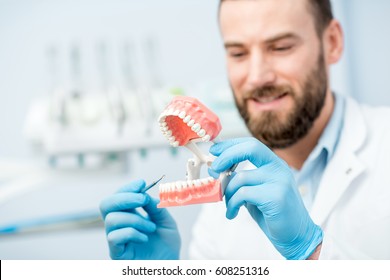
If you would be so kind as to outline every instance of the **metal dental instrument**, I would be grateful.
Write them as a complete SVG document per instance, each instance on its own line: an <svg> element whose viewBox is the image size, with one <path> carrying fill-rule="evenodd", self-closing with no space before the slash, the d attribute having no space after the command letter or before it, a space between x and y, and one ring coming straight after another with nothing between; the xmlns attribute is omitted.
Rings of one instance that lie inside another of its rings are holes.
<svg viewBox="0 0 390 280"><path fill-rule="evenodd" d="M73 229L88 227L100 227L103 225L103 221L101 215L99 211L94 209L77 212L60 214L49 216L39 217L26 220L17 221L6 225L0 225L0 236L29 233L36 233Z"/></svg>
<svg viewBox="0 0 390 280"><path fill-rule="evenodd" d="M147 191L159 183L165 176L166 175L162 175L162 177L148 185L144 187L141 191L143 193Z"/></svg>

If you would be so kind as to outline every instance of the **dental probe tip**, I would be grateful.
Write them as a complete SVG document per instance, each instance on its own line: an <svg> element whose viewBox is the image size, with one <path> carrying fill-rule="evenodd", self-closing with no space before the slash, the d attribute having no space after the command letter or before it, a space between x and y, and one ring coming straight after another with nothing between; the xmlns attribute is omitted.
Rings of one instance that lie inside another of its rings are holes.
<svg viewBox="0 0 390 280"><path fill-rule="evenodd" d="M165 174L163 175L157 180L146 186L142 191L142 192L146 192L147 191L159 183L165 176Z"/></svg>

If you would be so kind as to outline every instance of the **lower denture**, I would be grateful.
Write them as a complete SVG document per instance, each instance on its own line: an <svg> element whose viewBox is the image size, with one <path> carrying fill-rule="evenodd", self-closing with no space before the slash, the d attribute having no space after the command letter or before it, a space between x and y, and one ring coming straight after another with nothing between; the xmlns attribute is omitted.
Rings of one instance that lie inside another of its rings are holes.
<svg viewBox="0 0 390 280"><path fill-rule="evenodd" d="M175 206L181 206L195 204L203 203L218 202L222 200L222 195L220 181L218 180L214 180L212 181L201 185L201 187L194 186L180 189L176 188L173 190L168 190L173 183L169 183L160 185L160 202L158 205L159 208Z"/></svg>

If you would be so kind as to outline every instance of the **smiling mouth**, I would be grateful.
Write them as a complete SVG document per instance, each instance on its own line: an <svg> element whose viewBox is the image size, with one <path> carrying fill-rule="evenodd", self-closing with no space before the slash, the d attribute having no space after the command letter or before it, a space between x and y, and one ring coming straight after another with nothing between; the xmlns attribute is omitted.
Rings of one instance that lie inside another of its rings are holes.
<svg viewBox="0 0 390 280"><path fill-rule="evenodd" d="M264 104L273 102L277 100L281 99L289 94L286 92L282 93L277 95L264 97L257 97L249 98L252 100L256 102Z"/></svg>

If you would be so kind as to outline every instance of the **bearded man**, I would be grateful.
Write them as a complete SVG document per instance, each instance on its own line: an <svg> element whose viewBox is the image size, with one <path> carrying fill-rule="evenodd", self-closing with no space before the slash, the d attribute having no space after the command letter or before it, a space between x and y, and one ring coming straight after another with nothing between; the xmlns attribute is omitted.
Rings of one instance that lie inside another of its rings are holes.
<svg viewBox="0 0 390 280"><path fill-rule="evenodd" d="M228 76L237 107L253 137L227 140L213 145L209 151L216 157L208 172L216 178L236 164L249 165L234 173L225 191L225 204L205 204L195 225L190 250L190 258L210 259L390 259L390 148L386 145L390 139L390 126L388 122L390 112L388 108L371 108L332 92L329 79L329 67L340 60L343 50L343 36L341 24L333 18L330 0L220 0L219 22L226 53ZM157 200L137 192L145 185L144 181L135 181L118 195L113 195L102 202L101 209L106 222L107 235L111 257L117 259L178 259L180 252L180 237L175 223L166 209L156 209ZM148 219L141 218L133 209L142 206L149 215Z"/></svg>

